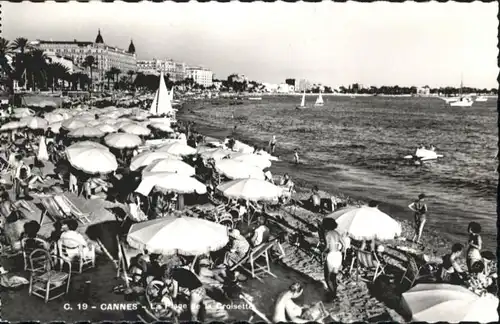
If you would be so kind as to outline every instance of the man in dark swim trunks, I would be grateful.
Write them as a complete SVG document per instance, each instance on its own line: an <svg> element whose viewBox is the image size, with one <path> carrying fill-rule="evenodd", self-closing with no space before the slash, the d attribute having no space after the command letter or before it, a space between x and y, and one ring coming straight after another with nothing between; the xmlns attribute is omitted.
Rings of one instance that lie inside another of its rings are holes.
<svg viewBox="0 0 500 324"><path fill-rule="evenodd" d="M426 205L424 201L425 197L425 194L420 194L416 200L408 206L414 213L415 227L415 234L412 240L414 242L420 243L420 240L426 220L426 215L428 210Z"/></svg>

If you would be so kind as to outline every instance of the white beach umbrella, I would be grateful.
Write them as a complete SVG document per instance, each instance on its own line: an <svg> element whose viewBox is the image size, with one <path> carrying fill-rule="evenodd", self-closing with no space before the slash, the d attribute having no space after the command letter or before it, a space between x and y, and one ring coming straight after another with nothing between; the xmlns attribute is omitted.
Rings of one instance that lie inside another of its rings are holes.
<svg viewBox="0 0 500 324"><path fill-rule="evenodd" d="M206 160L210 159L219 160L220 160L234 152L222 148L218 148L218 149L207 151L201 153L201 157Z"/></svg>
<svg viewBox="0 0 500 324"><path fill-rule="evenodd" d="M230 154L230 159L237 161L240 161L245 163L251 165L258 167L261 169L263 169L271 167L271 163L268 159L261 155L254 154L240 153L232 153L234 154Z"/></svg>
<svg viewBox="0 0 500 324"><path fill-rule="evenodd" d="M48 125L48 121L43 118L39 117L31 117L31 119L26 122L27 127L34 130L37 129L46 129Z"/></svg>
<svg viewBox="0 0 500 324"><path fill-rule="evenodd" d="M478 322L483 323L498 322L499 318L497 310L499 303L498 298L491 294L487 294L481 297L464 287L458 285L433 283L431 284L418 284L403 294L404 305L411 312L413 321L434 323L435 322L448 322L452 323L467 322Z"/></svg>
<svg viewBox="0 0 500 324"><path fill-rule="evenodd" d="M218 148L213 147L204 145L198 145L196 149L197 153L201 155L203 153L207 152L212 152L218 149Z"/></svg>
<svg viewBox="0 0 500 324"><path fill-rule="evenodd" d="M157 129L161 131L166 132L172 133L175 131L171 128L170 124L163 123L157 122L152 122L154 123L150 123L149 126L155 129Z"/></svg>
<svg viewBox="0 0 500 324"><path fill-rule="evenodd" d="M168 153L164 152L155 152L147 151L142 153L141 153L132 158L131 164L130 165L130 169L131 171L135 171L140 168L144 166L146 166L157 160L168 159L180 160L180 157L172 155Z"/></svg>
<svg viewBox="0 0 500 324"><path fill-rule="evenodd" d="M63 115L56 113L48 113L44 115L44 118L49 124L62 121L66 118L63 117Z"/></svg>
<svg viewBox="0 0 500 324"><path fill-rule="evenodd" d="M243 199L253 201L272 201L278 199L283 193L282 189L266 181L251 178L247 179L239 179L230 181L219 185L217 188L225 197L232 199Z"/></svg>
<svg viewBox="0 0 500 324"><path fill-rule="evenodd" d="M187 194L191 193L204 194L206 193L206 186L194 178L186 175L168 172L147 172L143 174L141 182L135 191L147 196L153 188L166 192L174 192L180 194Z"/></svg>
<svg viewBox="0 0 500 324"><path fill-rule="evenodd" d="M97 126L101 124L100 120L92 119L94 120L89 120L87 123L88 126Z"/></svg>
<svg viewBox="0 0 500 324"><path fill-rule="evenodd" d="M103 139L108 146L120 149L129 148L133 148L138 146L142 144L142 141L140 137L136 135L132 134L124 133L113 133L108 135Z"/></svg>
<svg viewBox="0 0 500 324"><path fill-rule="evenodd" d="M86 127L86 122L78 119L72 118L62 122L61 127L62 128L63 128L70 131L76 129L84 127Z"/></svg>
<svg viewBox="0 0 500 324"><path fill-rule="evenodd" d="M257 167L252 166L239 161L235 161L230 159L222 159L215 162L216 171L224 175L230 179L239 179L252 178L261 180L265 179L263 171Z"/></svg>
<svg viewBox="0 0 500 324"><path fill-rule="evenodd" d="M109 151L108 147L105 146L99 143L91 141L81 141L76 143L75 143L68 147L68 148L87 147L95 148Z"/></svg>
<svg viewBox="0 0 500 324"><path fill-rule="evenodd" d="M140 136L145 136L150 134L151 132L152 131L143 126L136 124L126 124L128 125L121 126L120 129L125 132L127 133L134 134Z"/></svg>
<svg viewBox="0 0 500 324"><path fill-rule="evenodd" d="M99 130L105 133L113 133L118 131L118 128L111 125L105 124L100 124L96 126Z"/></svg>
<svg viewBox="0 0 500 324"><path fill-rule="evenodd" d="M146 249L151 253L156 253L164 255L168 255L177 254L194 256L216 251L224 247L229 242L228 232L226 227L217 223L198 218L186 217L166 217L157 219L133 224L130 229L127 236L127 241L132 247L142 250Z"/></svg>
<svg viewBox="0 0 500 324"><path fill-rule="evenodd" d="M24 125L18 121L11 121L1 126L0 129L2 131L7 131L16 129L21 128L26 126Z"/></svg>
<svg viewBox="0 0 500 324"><path fill-rule="evenodd" d="M48 125L48 129L49 127L51 131L56 134L59 134L62 123L62 121L58 122L52 123Z"/></svg>
<svg viewBox="0 0 500 324"><path fill-rule="evenodd" d="M166 159L157 160L149 165L144 169L143 173L152 172L167 172L176 173L188 176L194 176L196 172L194 168L188 164L182 161L178 160Z"/></svg>
<svg viewBox="0 0 500 324"><path fill-rule="evenodd" d="M118 164L115 157L109 150L87 146L71 146L66 149L66 155L71 165L77 169L90 174L96 174L101 173L103 174L112 172L116 170L118 166Z"/></svg>
<svg viewBox="0 0 500 324"><path fill-rule="evenodd" d="M67 135L70 137L78 138L82 137L91 138L99 138L104 136L105 135L102 131L95 127L80 127L82 128L77 128L70 131L71 132Z"/></svg>
<svg viewBox="0 0 500 324"><path fill-rule="evenodd" d="M370 240L374 239L385 240L389 240L401 235L401 225L395 220L375 207L361 206L363 207L347 208L339 210L327 216L326 217L335 219L338 225L337 231L346 233L352 238L358 240Z"/></svg>
<svg viewBox="0 0 500 324"><path fill-rule="evenodd" d="M15 108L17 109L13 109L13 113L14 117L18 118L22 118L32 116L35 114L34 111L28 108Z"/></svg>
<svg viewBox="0 0 500 324"><path fill-rule="evenodd" d="M196 149L183 143L177 142L173 142L175 143L168 144L157 149L156 151L161 152L165 152L169 153L173 155L178 155L183 156L196 154Z"/></svg>

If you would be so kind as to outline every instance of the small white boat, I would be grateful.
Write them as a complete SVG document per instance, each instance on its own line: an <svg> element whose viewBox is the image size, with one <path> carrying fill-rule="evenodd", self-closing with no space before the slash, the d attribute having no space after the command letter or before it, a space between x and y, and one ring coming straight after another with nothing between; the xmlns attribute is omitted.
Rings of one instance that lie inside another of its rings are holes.
<svg viewBox="0 0 500 324"><path fill-rule="evenodd" d="M259 101L262 100L262 97L248 97L248 101L249 100Z"/></svg>
<svg viewBox="0 0 500 324"><path fill-rule="evenodd" d="M297 106L296 109L303 109L308 108L305 105L305 91L304 91L301 102L300 106Z"/></svg>
<svg viewBox="0 0 500 324"><path fill-rule="evenodd" d="M485 96L479 96L477 97L476 97L475 101L478 102L487 102L488 98Z"/></svg>
<svg viewBox="0 0 500 324"><path fill-rule="evenodd" d="M323 106L324 104L324 103L321 92L320 92L318 97L314 105L314 106L319 107Z"/></svg>
<svg viewBox="0 0 500 324"><path fill-rule="evenodd" d="M421 149L417 149L414 155L408 155L403 158L413 160L416 162L423 162L434 161L438 159L443 157L443 155L439 154L432 150L425 149L419 148Z"/></svg>
<svg viewBox="0 0 500 324"><path fill-rule="evenodd" d="M441 97L440 99L444 100L447 104L452 103L450 102L454 102L460 99L459 97Z"/></svg>
<svg viewBox="0 0 500 324"><path fill-rule="evenodd" d="M461 97L459 100L449 103L450 107L470 107L472 106L474 101L469 97Z"/></svg>

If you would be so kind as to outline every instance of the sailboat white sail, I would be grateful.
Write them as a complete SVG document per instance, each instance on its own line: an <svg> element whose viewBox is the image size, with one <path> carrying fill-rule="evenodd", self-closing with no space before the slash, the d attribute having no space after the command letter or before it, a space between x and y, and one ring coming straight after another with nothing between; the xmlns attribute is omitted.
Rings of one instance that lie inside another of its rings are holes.
<svg viewBox="0 0 500 324"><path fill-rule="evenodd" d="M301 109L306 108L305 103L305 91L304 91L301 102L300 106L295 107L298 109Z"/></svg>
<svg viewBox="0 0 500 324"><path fill-rule="evenodd" d="M321 92L320 92L318 97L314 105L317 106L323 106L324 104L324 103Z"/></svg>
<svg viewBox="0 0 500 324"><path fill-rule="evenodd" d="M472 106L474 101L473 100L470 96L463 96L463 76L461 79L460 91L460 95L458 100L452 102L448 102L451 107L470 107Z"/></svg>
<svg viewBox="0 0 500 324"><path fill-rule="evenodd" d="M150 113L156 115L164 115L173 113L172 103L171 102L170 95L166 86L163 75L163 71L160 74L160 81L158 90L157 90L150 109Z"/></svg>

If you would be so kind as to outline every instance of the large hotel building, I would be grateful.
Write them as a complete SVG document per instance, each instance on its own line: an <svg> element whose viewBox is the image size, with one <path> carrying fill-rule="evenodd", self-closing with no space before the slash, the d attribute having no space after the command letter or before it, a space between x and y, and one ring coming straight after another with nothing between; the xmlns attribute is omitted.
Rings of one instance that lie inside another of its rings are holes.
<svg viewBox="0 0 500 324"><path fill-rule="evenodd" d="M138 72L141 72L145 74L159 74L161 70L165 75L169 75L170 80L174 81L181 81L187 78L192 78L195 83L208 87L212 86L213 72L207 68L187 66L185 63L180 63L169 59L165 60L154 59L152 60L138 60L137 63Z"/></svg>
<svg viewBox="0 0 500 324"><path fill-rule="evenodd" d="M86 56L93 56L95 61L95 66L93 72L93 77L94 81L101 82L105 82L105 73L113 67L118 68L124 76L129 71L137 71L137 60L135 52L135 47L132 40L127 50L105 44L99 29L95 42L85 41L54 41L40 40L32 41L31 45L39 48L50 53L54 53L64 57L70 57L76 66L80 66L84 63Z"/></svg>

